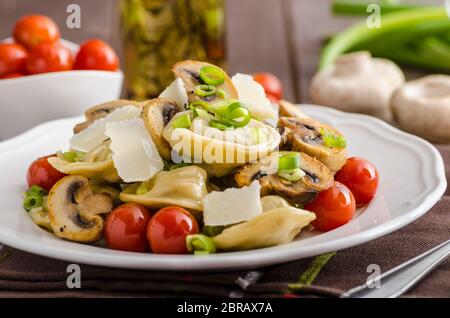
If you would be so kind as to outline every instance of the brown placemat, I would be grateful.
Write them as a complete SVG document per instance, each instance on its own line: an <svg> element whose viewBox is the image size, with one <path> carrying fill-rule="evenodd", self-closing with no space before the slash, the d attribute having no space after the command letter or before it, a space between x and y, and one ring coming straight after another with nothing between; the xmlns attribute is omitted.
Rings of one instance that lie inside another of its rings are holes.
<svg viewBox="0 0 450 318"><path fill-rule="evenodd" d="M450 235L450 194L448 188L446 194L428 213L406 227L380 238L358 246L337 252L261 269L246 271L214 273L190 273L126 270L114 269L85 265L80 265L81 275L81 289L68 289L67 280L70 274L66 272L69 263L27 253L7 247L0 248L0 297L171 297L178 296L186 297L211 296L234 297L336 297L346 290L364 283L372 272L367 272L369 264L377 264L383 272L408 260L449 239ZM430 274L403 296L408 297L450 297L450 262L448 258ZM450 175L450 146L437 146L443 156L446 167L447 181Z"/></svg>

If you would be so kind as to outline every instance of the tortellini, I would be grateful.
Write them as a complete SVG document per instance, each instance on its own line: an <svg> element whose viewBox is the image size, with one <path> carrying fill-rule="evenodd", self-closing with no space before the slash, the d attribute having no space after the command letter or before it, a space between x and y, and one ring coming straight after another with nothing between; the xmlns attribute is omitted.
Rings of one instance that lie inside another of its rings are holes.
<svg viewBox="0 0 450 318"><path fill-rule="evenodd" d="M289 207L291 205L285 199L280 196L276 195L269 195L261 198L261 203L263 211L263 212L267 212L274 209L285 207Z"/></svg>
<svg viewBox="0 0 450 318"><path fill-rule="evenodd" d="M137 186L132 186L124 190L120 195L120 199L125 202L135 202L153 208L159 208L171 205L177 205L189 209L199 211L203 211L203 199L207 194L207 174L202 168L195 166L188 166L168 171L162 171L155 175L147 184L147 191L142 194L136 194Z"/></svg>
<svg viewBox="0 0 450 318"><path fill-rule="evenodd" d="M118 183L122 181L118 174L113 162L111 150L109 148L110 141L106 141L81 157L79 161L72 162L65 160L62 156L52 157L48 157L48 162L57 170L66 174L83 176L92 179L114 183Z"/></svg>
<svg viewBox="0 0 450 318"><path fill-rule="evenodd" d="M301 230L316 218L314 213L296 208L291 206L284 206L263 213L245 222L227 228L220 234L212 238L215 244L218 249L229 250L245 250L265 247L283 244L290 242L299 234Z"/></svg>
<svg viewBox="0 0 450 318"><path fill-rule="evenodd" d="M163 136L171 146L173 151L178 153L184 158L188 158L192 160L196 163L202 163L209 167L205 167L209 174L218 177L228 174L233 168L266 156L272 152L279 145L281 138L278 132L273 128L259 121L252 119L247 126L223 131L209 126L208 121L199 117L195 118L189 128L173 128L172 123L187 112L177 113L173 118L166 126L163 131Z"/></svg>

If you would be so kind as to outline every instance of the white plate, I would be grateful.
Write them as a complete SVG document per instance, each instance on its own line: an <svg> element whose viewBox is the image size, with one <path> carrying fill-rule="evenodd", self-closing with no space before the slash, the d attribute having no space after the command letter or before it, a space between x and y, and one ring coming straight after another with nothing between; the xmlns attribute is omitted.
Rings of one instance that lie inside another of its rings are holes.
<svg viewBox="0 0 450 318"><path fill-rule="evenodd" d="M248 268L285 262L351 247L384 235L410 223L428 211L445 192L446 182L442 158L436 149L426 141L400 131L377 119L365 115L349 114L318 106L302 106L306 113L339 129L344 133L348 141L350 156L362 156L374 163L379 171L381 179L378 194L351 222L335 230L326 233L314 232L304 233L292 243L274 247L248 251L217 254L206 256L182 255L164 255L124 252L66 241L52 235L34 225L21 206L21 194L25 189L25 173L30 162L36 157L54 152L66 146L74 125L82 118L73 118L54 121L41 125L22 135L10 140L0 143L0 174L2 178L0 185L0 242L24 251L72 262L123 268L173 270L210 270Z"/></svg>

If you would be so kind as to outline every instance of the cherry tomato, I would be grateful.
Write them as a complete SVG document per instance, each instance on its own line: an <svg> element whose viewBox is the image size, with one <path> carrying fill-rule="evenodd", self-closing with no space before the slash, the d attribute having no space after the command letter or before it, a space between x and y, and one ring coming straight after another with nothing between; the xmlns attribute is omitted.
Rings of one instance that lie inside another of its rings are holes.
<svg viewBox="0 0 450 318"><path fill-rule="evenodd" d="M28 54L24 47L19 44L15 43L0 43L0 76L6 75L10 73L21 72L25 72L25 67L26 59Z"/></svg>
<svg viewBox="0 0 450 318"><path fill-rule="evenodd" d="M30 74L35 74L51 72L66 71L71 70L73 65L73 56L70 50L59 43L42 43L37 45L30 51L29 56L27 60L27 69Z"/></svg>
<svg viewBox="0 0 450 318"><path fill-rule="evenodd" d="M279 100L280 99L278 99L272 95L270 94L266 94L266 96L270 101L272 104L277 104Z"/></svg>
<svg viewBox="0 0 450 318"><path fill-rule="evenodd" d="M60 32L57 25L53 20L48 17L40 15L28 15L19 19L16 23L13 30L13 36L15 41L30 49L37 45L41 43L45 43L56 42L60 37Z"/></svg>
<svg viewBox="0 0 450 318"><path fill-rule="evenodd" d="M355 212L355 200L350 190L343 184L335 181L332 187L324 191L320 192L315 200L305 205L305 209L314 212L316 215L316 219L312 223L316 228L322 231L329 231L345 224L351 220Z"/></svg>
<svg viewBox="0 0 450 318"><path fill-rule="evenodd" d="M27 182L29 187L33 185L37 185L43 188L48 191L52 188L55 183L65 176L65 174L61 173L48 163L47 158L52 156L47 156L45 157L39 158L36 160L29 166L27 174Z"/></svg>
<svg viewBox="0 0 450 318"><path fill-rule="evenodd" d="M274 99L277 101L281 99L283 94L283 90L281 81L274 74L265 72L261 72L263 73L257 73L253 74L253 76L254 80L261 84L263 87L266 93L266 95L270 95L269 99Z"/></svg>
<svg viewBox="0 0 450 318"><path fill-rule="evenodd" d="M21 77L25 76L25 74L16 72L17 73L10 73L3 76L0 76L0 79L9 79Z"/></svg>
<svg viewBox="0 0 450 318"><path fill-rule="evenodd" d="M379 175L377 170L373 164L366 160L358 157L354 157L347 159L346 163L340 171L336 175L334 179L346 185L350 189L354 196L357 205L367 204L374 196L377 190L379 181Z"/></svg>
<svg viewBox="0 0 450 318"><path fill-rule="evenodd" d="M104 234L107 245L112 249L138 252L142 252L146 250L148 246L148 242L146 236L147 227L151 216L151 214L145 206L134 203L125 203L114 209L108 216L105 225Z"/></svg>
<svg viewBox="0 0 450 318"><path fill-rule="evenodd" d="M171 254L186 254L187 252L185 240L187 235L199 233L199 228L197 222L191 214L183 208L175 206L170 206L161 209L153 216L149 223L147 231L147 237L150 244L151 248L154 253Z"/></svg>
<svg viewBox="0 0 450 318"><path fill-rule="evenodd" d="M81 70L95 70L114 71L118 69L119 65L119 60L117 55L113 49L109 45L103 41L98 39L92 39L82 44L78 53L75 60L74 69Z"/></svg>

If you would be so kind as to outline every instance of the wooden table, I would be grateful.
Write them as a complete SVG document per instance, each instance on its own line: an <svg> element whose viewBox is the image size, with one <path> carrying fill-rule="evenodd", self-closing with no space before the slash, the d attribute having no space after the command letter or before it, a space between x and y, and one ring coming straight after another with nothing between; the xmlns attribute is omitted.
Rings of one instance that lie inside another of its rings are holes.
<svg viewBox="0 0 450 318"><path fill-rule="evenodd" d="M298 102L307 102L307 90L309 81L316 68L317 60L323 40L328 36L349 25L356 19L352 18L335 18L330 15L330 0L227 0L228 35L228 62L230 74L240 71L248 74L257 71L267 71L272 72L281 78L284 85L286 99ZM120 53L121 41L119 31L119 19L117 9L117 0L0 0L0 38L8 37L15 22L22 14L39 13L52 17L60 26L63 38L79 43L89 38L102 38L111 44ZM71 29L64 27L67 16L66 6L75 2L81 6L82 25L80 29Z"/></svg>

